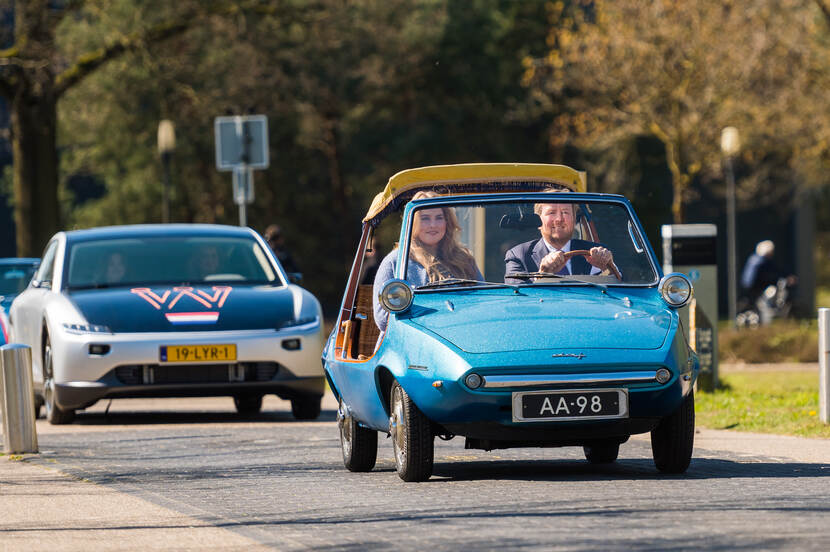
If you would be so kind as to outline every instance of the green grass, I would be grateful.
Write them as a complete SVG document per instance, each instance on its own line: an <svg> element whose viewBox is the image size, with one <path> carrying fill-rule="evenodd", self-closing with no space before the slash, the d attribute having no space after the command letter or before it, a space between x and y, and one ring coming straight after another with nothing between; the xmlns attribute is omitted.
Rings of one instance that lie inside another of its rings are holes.
<svg viewBox="0 0 830 552"><path fill-rule="evenodd" d="M830 438L830 425L822 423L818 416L818 374L815 370L771 371L748 370L721 375L720 380L722 388L713 393L697 392L696 397L696 421L699 426L714 429L728 429L755 432L793 435L807 437Z"/></svg>

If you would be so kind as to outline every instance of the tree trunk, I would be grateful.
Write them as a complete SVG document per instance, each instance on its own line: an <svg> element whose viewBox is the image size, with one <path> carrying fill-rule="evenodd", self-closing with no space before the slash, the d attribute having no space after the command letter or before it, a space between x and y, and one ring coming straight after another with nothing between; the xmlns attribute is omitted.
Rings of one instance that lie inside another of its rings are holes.
<svg viewBox="0 0 830 552"><path fill-rule="evenodd" d="M53 90L41 86L40 95L36 96L20 88L11 102L11 122L14 163L13 171L15 206L16 243L18 256L38 257L49 238L60 228L58 196L57 119L57 100Z"/></svg>

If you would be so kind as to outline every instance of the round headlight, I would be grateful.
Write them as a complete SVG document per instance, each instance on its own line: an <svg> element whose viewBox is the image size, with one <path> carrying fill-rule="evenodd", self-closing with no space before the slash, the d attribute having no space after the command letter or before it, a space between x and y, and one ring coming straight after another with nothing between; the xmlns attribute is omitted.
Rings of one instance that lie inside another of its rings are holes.
<svg viewBox="0 0 830 552"><path fill-rule="evenodd" d="M663 298L669 306L676 308L684 306L693 296L693 288L691 283L687 277L681 273L672 273L663 277L660 282L659 287L660 292Z"/></svg>
<svg viewBox="0 0 830 552"><path fill-rule="evenodd" d="M379 300L384 309L390 312L397 313L407 310L412 303L413 293L411 288L405 281L396 279L390 281L384 285L379 295Z"/></svg>
<svg viewBox="0 0 830 552"><path fill-rule="evenodd" d="M656 373L656 379L658 383L663 384L667 382L671 379L671 373L668 369L664 368L659 368Z"/></svg>

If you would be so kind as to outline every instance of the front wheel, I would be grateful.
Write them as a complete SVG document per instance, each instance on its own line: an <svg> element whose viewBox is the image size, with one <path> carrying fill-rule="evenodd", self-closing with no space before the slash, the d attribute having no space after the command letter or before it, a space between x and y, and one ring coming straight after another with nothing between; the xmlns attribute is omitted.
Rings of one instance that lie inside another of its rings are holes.
<svg viewBox="0 0 830 552"><path fill-rule="evenodd" d="M345 467L351 472L367 472L373 469L377 460L378 432L362 427L351 415L347 415L341 399L338 415L338 421L342 453Z"/></svg>
<svg viewBox="0 0 830 552"><path fill-rule="evenodd" d="M651 439L654 463L660 472L677 474L685 472L689 465L692 455L693 449L695 422L694 399L693 392L690 392L676 412L660 421L659 425L651 432Z"/></svg>
<svg viewBox="0 0 830 552"><path fill-rule="evenodd" d="M391 394L391 401L390 432L392 437L397 473L402 480L409 482L426 481L432 476L434 456L434 437L430 421L418 408L408 395L402 388L399 383L395 382Z"/></svg>
<svg viewBox="0 0 830 552"><path fill-rule="evenodd" d="M293 417L298 420L313 420L318 418L321 412L321 405L322 397L301 397L299 398L291 399L291 408Z"/></svg>
<svg viewBox="0 0 830 552"><path fill-rule="evenodd" d="M45 408L45 416L48 422L53 425L61 425L71 423L75 417L75 410L63 410L56 404L55 389L55 384L53 370L53 362L51 345L49 336L46 334L43 353L43 393L44 397L43 401Z"/></svg>

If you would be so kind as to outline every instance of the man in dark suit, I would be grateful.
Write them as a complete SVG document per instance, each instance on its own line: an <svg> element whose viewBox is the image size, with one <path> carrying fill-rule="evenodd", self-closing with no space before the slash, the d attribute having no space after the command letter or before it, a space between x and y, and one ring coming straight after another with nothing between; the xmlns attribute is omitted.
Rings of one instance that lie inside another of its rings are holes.
<svg viewBox="0 0 830 552"><path fill-rule="evenodd" d="M514 272L544 272L564 275L597 274L610 269L613 264L613 256L609 250L598 243L572 238L575 224L575 203L538 203L533 210L540 217L542 224L540 228L541 238L520 244L507 251L505 257L506 274ZM577 255L568 259L565 254L571 251L584 249L590 251L590 256ZM507 283L519 283L523 281L505 277Z"/></svg>

